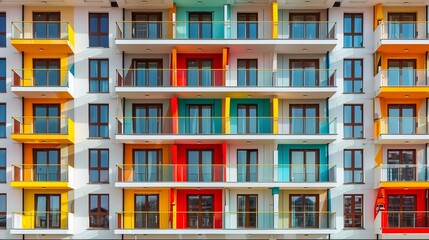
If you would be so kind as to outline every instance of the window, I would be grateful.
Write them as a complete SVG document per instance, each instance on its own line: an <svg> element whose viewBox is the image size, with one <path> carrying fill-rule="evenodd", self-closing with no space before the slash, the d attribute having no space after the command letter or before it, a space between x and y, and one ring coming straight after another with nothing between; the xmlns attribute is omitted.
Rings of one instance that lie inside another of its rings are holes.
<svg viewBox="0 0 429 240"><path fill-rule="evenodd" d="M319 195L305 194L296 195L292 193L289 197L290 206L289 204L290 215L289 217L290 221L289 224L291 228L319 228L319 218L321 213L319 213Z"/></svg>
<svg viewBox="0 0 429 240"><path fill-rule="evenodd" d="M250 149L248 150L237 150L237 181L240 182L255 182L257 181L258 173L258 150L254 149Z"/></svg>
<svg viewBox="0 0 429 240"><path fill-rule="evenodd" d="M237 86L257 86L258 84L257 71L257 59L238 59L237 62L238 69L237 74Z"/></svg>
<svg viewBox="0 0 429 240"><path fill-rule="evenodd" d="M212 38L212 13L208 12L192 12L190 13L189 14L189 22L188 35L190 39L208 39Z"/></svg>
<svg viewBox="0 0 429 240"><path fill-rule="evenodd" d="M134 227L140 229L144 228L153 229L159 228L160 215L159 210L159 194L134 194L135 201L134 208L136 213L134 215Z"/></svg>
<svg viewBox="0 0 429 240"><path fill-rule="evenodd" d="M89 137L100 138L108 138L109 136L109 108L108 110L109 105L107 104L90 104L89 107Z"/></svg>
<svg viewBox="0 0 429 240"><path fill-rule="evenodd" d="M362 93L363 91L363 59L344 59L343 73L344 83L344 93Z"/></svg>
<svg viewBox="0 0 429 240"><path fill-rule="evenodd" d="M320 34L319 30L320 26L320 13L290 13L290 39L318 39Z"/></svg>
<svg viewBox="0 0 429 240"><path fill-rule="evenodd" d="M388 221L387 226L395 228L416 228L419 224L423 222L426 217L421 213L416 212L417 208L417 195L408 194L404 194L392 195L389 194L387 198L387 217Z"/></svg>
<svg viewBox="0 0 429 240"><path fill-rule="evenodd" d="M258 122L257 105L251 104L241 104L237 106L237 133L240 134L254 134L258 132Z"/></svg>
<svg viewBox="0 0 429 240"><path fill-rule="evenodd" d="M417 18L417 14L408 12L409 13L399 12L393 13L388 13L388 23L387 21L388 29L388 39L414 39L422 35L417 29L417 24L416 20Z"/></svg>
<svg viewBox="0 0 429 240"><path fill-rule="evenodd" d="M89 92L94 93L105 93L109 92L109 60L107 59L90 59L89 62Z"/></svg>
<svg viewBox="0 0 429 240"><path fill-rule="evenodd" d="M6 92L6 59L2 58L4 59L0 59L0 93L2 93Z"/></svg>
<svg viewBox="0 0 429 240"><path fill-rule="evenodd" d="M213 64L211 59L188 59L187 62L187 86L211 86L215 85L213 81L214 77L213 75L212 66Z"/></svg>
<svg viewBox="0 0 429 240"><path fill-rule="evenodd" d="M0 13L0 47L6 47L6 13L2 12L4 13Z"/></svg>
<svg viewBox="0 0 429 240"><path fill-rule="evenodd" d="M321 120L319 117L319 105L315 104L291 104L290 107L290 134L319 134L319 121Z"/></svg>
<svg viewBox="0 0 429 240"><path fill-rule="evenodd" d="M34 125L33 129L34 133L43 134L47 133L52 134L58 134L62 133L60 112L60 104L33 104Z"/></svg>
<svg viewBox="0 0 429 240"><path fill-rule="evenodd" d="M238 212L237 221L237 226L240 228L256 228L257 226L257 215L258 195L254 194L250 195L237 195L237 206Z"/></svg>
<svg viewBox="0 0 429 240"><path fill-rule="evenodd" d="M61 37L61 22L60 24L61 19L60 12L33 12L33 35L35 39L60 39Z"/></svg>
<svg viewBox="0 0 429 240"><path fill-rule="evenodd" d="M189 105L189 119L184 119L188 121L190 121L184 126L189 126L187 130L187 133L194 134L209 134L213 132L212 129L212 105Z"/></svg>
<svg viewBox="0 0 429 240"><path fill-rule="evenodd" d="M60 164L60 149L33 149L34 166L33 173L34 181L52 182L59 181L67 181L67 172L64 172L64 170ZM65 176L63 179L61 175Z"/></svg>
<svg viewBox="0 0 429 240"><path fill-rule="evenodd" d="M6 149L0 149L0 183L6 183L6 153Z"/></svg>
<svg viewBox="0 0 429 240"><path fill-rule="evenodd" d="M237 38L242 39L256 39L258 35L258 14L256 13L238 13L237 16L237 22L238 20L237 27Z"/></svg>
<svg viewBox="0 0 429 240"><path fill-rule="evenodd" d="M132 109L133 107L133 133L138 134L158 134L162 133L162 124L161 120L162 114L162 104L133 104Z"/></svg>
<svg viewBox="0 0 429 240"><path fill-rule="evenodd" d="M308 149L306 150L294 149L290 151L290 157L291 161L290 174L291 182L297 182L301 183L306 182L319 182L319 150L314 150Z"/></svg>
<svg viewBox="0 0 429 240"><path fill-rule="evenodd" d="M64 84L61 84L60 79L60 59L33 59L33 66L34 86L64 86Z"/></svg>
<svg viewBox="0 0 429 240"><path fill-rule="evenodd" d="M0 103L0 138L6 138L6 103Z"/></svg>
<svg viewBox="0 0 429 240"><path fill-rule="evenodd" d="M159 86L163 86L163 59L133 59L132 65L134 69L133 78L125 77L124 82L125 80L124 86L150 87Z"/></svg>
<svg viewBox="0 0 429 240"><path fill-rule="evenodd" d="M206 228L213 228L214 224L214 195L187 195L187 224L188 228L199 228L197 229Z"/></svg>
<svg viewBox="0 0 429 240"><path fill-rule="evenodd" d="M347 228L363 228L363 195L361 194L347 194L345 195L344 196L344 227Z"/></svg>
<svg viewBox="0 0 429 240"><path fill-rule="evenodd" d="M109 181L109 150L107 149L90 149L89 152L89 181L92 183L108 183Z"/></svg>
<svg viewBox="0 0 429 240"><path fill-rule="evenodd" d="M361 13L345 13L344 16L344 47L353 48L358 48L363 47L363 14Z"/></svg>
<svg viewBox="0 0 429 240"><path fill-rule="evenodd" d="M414 181L418 180L416 174L417 176L416 167L416 149L387 149L387 181L404 181L402 182L410 181Z"/></svg>
<svg viewBox="0 0 429 240"><path fill-rule="evenodd" d="M109 18L108 13L90 13L89 16L89 46L92 47L104 47L108 48L109 46L109 41L108 37L109 33Z"/></svg>
<svg viewBox="0 0 429 240"><path fill-rule="evenodd" d="M89 197L89 222L90 228L109 228L109 195L107 194L90 194Z"/></svg>
<svg viewBox="0 0 429 240"><path fill-rule="evenodd" d="M163 177L162 172L163 169L162 164L162 149L133 149L133 181L136 182L155 182L159 181Z"/></svg>
<svg viewBox="0 0 429 240"><path fill-rule="evenodd" d="M344 105L344 138L363 138L363 105L361 104L352 104L348 105Z"/></svg>
<svg viewBox="0 0 429 240"><path fill-rule="evenodd" d="M1 195L0 193L0 228L6 229L7 206L7 199L6 194L2 193Z"/></svg>
<svg viewBox="0 0 429 240"><path fill-rule="evenodd" d="M348 150L344 150L344 183L362 183L364 182L363 177L363 149L346 149Z"/></svg>
<svg viewBox="0 0 429 240"><path fill-rule="evenodd" d="M160 39L162 35L162 13L154 12L145 13L143 12L133 12L132 17L133 25L132 38L145 39Z"/></svg>
<svg viewBox="0 0 429 240"><path fill-rule="evenodd" d="M187 155L187 182L211 182L213 178L213 150L188 150ZM215 172L220 172L219 169Z"/></svg>
<svg viewBox="0 0 429 240"><path fill-rule="evenodd" d="M35 215L35 228L41 228L48 229L57 228L57 229L61 228L61 218L62 214L60 210L61 206L61 194L35 194L35 204L36 208Z"/></svg>
<svg viewBox="0 0 429 240"><path fill-rule="evenodd" d="M320 85L319 76L320 72L319 67L319 59L291 59L289 65L290 68L291 86L296 87L314 87Z"/></svg>
<svg viewBox="0 0 429 240"><path fill-rule="evenodd" d="M419 121L416 117L417 108L416 104L388 104L388 134L416 134L419 129L418 122Z"/></svg>

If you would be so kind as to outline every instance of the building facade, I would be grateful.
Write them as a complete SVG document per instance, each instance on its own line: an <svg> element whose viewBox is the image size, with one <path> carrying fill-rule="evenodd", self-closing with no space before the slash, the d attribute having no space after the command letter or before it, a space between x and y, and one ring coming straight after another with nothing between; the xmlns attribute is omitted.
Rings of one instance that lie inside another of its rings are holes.
<svg viewBox="0 0 429 240"><path fill-rule="evenodd" d="M0 4L0 239L88 239L372 239L427 239L429 235L428 103L429 1L275 0L146 0L77 0L16 1L2 0Z"/></svg>

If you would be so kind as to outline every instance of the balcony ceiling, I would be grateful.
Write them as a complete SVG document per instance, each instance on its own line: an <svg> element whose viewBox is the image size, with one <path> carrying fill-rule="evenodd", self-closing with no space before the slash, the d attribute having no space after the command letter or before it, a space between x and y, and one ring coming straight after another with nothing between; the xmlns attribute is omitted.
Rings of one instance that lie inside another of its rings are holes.
<svg viewBox="0 0 429 240"><path fill-rule="evenodd" d="M11 5L18 6L16 5L37 6L53 6L77 6L100 7L111 8L111 2L116 2L119 8L134 9L167 9L173 7L173 0L0 0L0 5Z"/></svg>

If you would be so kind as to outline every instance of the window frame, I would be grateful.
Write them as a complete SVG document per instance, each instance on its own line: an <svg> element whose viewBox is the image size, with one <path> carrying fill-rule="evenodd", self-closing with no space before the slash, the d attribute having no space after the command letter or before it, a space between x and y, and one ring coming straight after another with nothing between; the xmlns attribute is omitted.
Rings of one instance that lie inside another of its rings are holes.
<svg viewBox="0 0 429 240"><path fill-rule="evenodd" d="M245 152L246 158L245 168L246 174L246 180L243 182L254 182L258 182L258 176L259 172L258 168L259 160L259 153L258 149L243 149L239 148L241 149L237 149L237 165L238 163L237 170L237 181L240 182L241 182L238 177L238 169L240 168L239 157L239 152ZM253 181L252 180L254 179L251 178L250 171L252 167L256 168L256 179ZM250 162L251 158L251 153L252 153L255 152L256 154L256 163L252 166L252 163Z"/></svg>
<svg viewBox="0 0 429 240"><path fill-rule="evenodd" d="M89 228L92 229L110 229L110 218L107 222L107 226L100 226L100 217L105 217L106 215L109 219L110 207L110 198L109 194L103 194L105 193L101 194L89 194L88 207L88 212ZM107 196L107 203L108 209L107 213L102 212L100 211L101 207L101 200L102 196ZM93 196L97 196L97 212L93 213L91 211L91 197ZM96 216L98 220L98 222L97 220L98 226L92 226L91 223L91 216Z"/></svg>
<svg viewBox="0 0 429 240"><path fill-rule="evenodd" d="M88 92L91 93L109 93L110 91L109 81L110 69L110 64L109 59L103 58L97 59L99 58L95 59L88 59ZM92 61L97 62L97 73L98 73L96 77L91 77L91 65ZM101 75L102 70L101 66L103 61L107 61L107 77L101 77L102 73ZM91 91L91 82L93 81L97 81L97 87L98 91ZM107 91L101 91L101 82L104 82L102 81L107 81Z"/></svg>
<svg viewBox="0 0 429 240"><path fill-rule="evenodd" d="M109 129L109 104L101 103L99 104L89 104L88 111L89 111L88 115L89 121L88 120L89 129L89 138L108 139L110 133L108 127ZM107 106L107 123L100 122L101 117L101 113L100 108L103 106ZM97 110L97 122L91 122L90 116L91 118L91 108L92 106L96 106ZM101 136L100 126L107 126L108 132L107 136ZM92 136L90 135L91 133L90 128L91 130L91 126L96 126L98 129L98 136Z"/></svg>
<svg viewBox="0 0 429 240"><path fill-rule="evenodd" d="M6 173L7 169L7 149L5 148L0 148L0 158L2 155L3 150L4 152L4 158L5 156L4 161L5 165L3 166L0 165L0 170L4 170L4 180L3 182L1 176L0 179L0 184L5 183L7 183L7 171Z"/></svg>
<svg viewBox="0 0 429 240"><path fill-rule="evenodd" d="M105 12L104 13L100 12L90 12L88 15L88 41L89 47L98 47L109 48L109 22L109 13ZM108 21L107 22L107 27L108 31L106 32L102 32L101 29L101 22L102 16L107 16ZM97 16L97 31L93 32L91 32L91 16ZM101 43L100 38L101 40L101 36L107 36L107 46L103 46ZM91 36L97 36L97 44L93 46L91 44Z"/></svg>
<svg viewBox="0 0 429 240"><path fill-rule="evenodd" d="M237 25L243 24L245 27L244 37L239 37L241 33L239 31L237 26L237 39L258 39L259 32L257 31L259 30L258 25L258 20L259 20L258 16L258 12L238 12L237 15ZM250 28L251 24L256 24L256 38L252 38L250 35ZM254 17L256 18L256 20L249 20ZM243 18L246 20L239 20Z"/></svg>
<svg viewBox="0 0 429 240"><path fill-rule="evenodd" d="M343 27L344 39L343 42L343 48L363 48L364 38L363 29L364 31L364 14L362 13L344 13ZM356 33L355 30L355 20L360 16L362 20L361 30L362 28L362 33ZM345 19L349 17L351 20L351 31L348 33L347 34L345 27L346 29ZM354 45L355 41L355 36L360 36L362 37L362 41L361 46L356 46ZM351 46L347 46L345 45L346 41L344 41L345 40L345 36L351 36L352 44Z"/></svg>
<svg viewBox="0 0 429 240"><path fill-rule="evenodd" d="M343 121L343 137L345 139L362 139L366 138L364 136L364 105L362 104L344 104L343 107L343 120L346 118L346 110L345 112L346 107L351 107L351 117L350 115L351 122L349 123L345 123L347 122ZM355 122L355 118L356 108L359 107L361 108L361 114L362 118L361 119L361 123L357 123ZM348 137L345 136L345 129L347 126L351 126L352 128L352 136ZM362 132L361 137L356 137L354 128L360 126L362 127Z"/></svg>
<svg viewBox="0 0 429 240"><path fill-rule="evenodd" d="M254 228L258 229L258 202L259 204L258 194L237 194L237 215L240 215L242 212L245 216L243 220L244 220L244 224L242 226L239 221L239 217L237 217L237 228L245 229ZM250 206L249 202L251 197L256 197L256 210L254 211L250 211ZM239 198L242 197L245 199L245 211L243 212L239 211L240 207L239 206ZM254 214L256 219L255 226L251 226L250 221L250 214Z"/></svg>
<svg viewBox="0 0 429 240"><path fill-rule="evenodd" d="M345 86L347 85L343 84L343 93L346 94L359 94L364 93L363 88L364 90L364 63L362 58L357 58L359 59L344 59L343 62L343 82L350 81L352 82L352 91L346 91ZM350 76L352 77L344 77L346 76L345 72L346 72L345 68L346 70L345 64L346 66L346 61L350 61L351 63L351 71ZM361 77L356 77L356 73L355 64L357 62L361 62ZM353 88L355 88L355 81L359 81L362 82L362 87L360 91L357 91Z"/></svg>
<svg viewBox="0 0 429 240"><path fill-rule="evenodd" d="M89 156L88 157L89 161L88 162L88 168L89 180L88 182L92 184L109 184L110 181L109 172L110 154L109 149L99 148L101 149L96 148L98 149L89 149L88 152ZM103 151L107 151L107 167L101 167L101 155ZM91 167L91 152L94 151L97 153L97 167ZM91 171L97 171L98 173L98 181L91 181ZM107 171L107 181L101 181L101 172L103 171Z"/></svg>
<svg viewBox="0 0 429 240"><path fill-rule="evenodd" d="M364 195L362 194L344 194L343 197L343 212L344 216L343 217L344 225L344 229L364 229ZM356 197L360 197L361 199L361 212L356 212ZM346 208L346 197L351 197L351 205L350 207L352 211L347 213ZM361 221L360 226L356 226L354 221L356 217L360 217ZM347 226L346 228L346 218L351 218L352 222L351 226Z"/></svg>
<svg viewBox="0 0 429 240"><path fill-rule="evenodd" d="M0 58L0 63L4 61L4 73L5 75L3 76L0 75L0 84L3 84L4 88L4 91L1 91L0 89L0 93L6 93L7 91L6 82L6 74L7 68L6 64L7 66L6 58ZM2 67L1 65L0 68Z"/></svg>
<svg viewBox="0 0 429 240"><path fill-rule="evenodd" d="M3 196L4 196L5 200L5 212L0 212L0 216L4 216L5 220L5 226L1 226L0 224L0 229L7 229L7 193L0 193L0 197Z"/></svg>
<svg viewBox="0 0 429 240"><path fill-rule="evenodd" d="M4 46L2 45L0 45L0 48L6 48L7 46L7 40L6 36L7 30L7 19L6 12L0 12L0 17L4 17L4 24L5 32L0 32L0 38L4 38L4 44L5 42ZM3 23L1 22L0 22L1 25Z"/></svg>
<svg viewBox="0 0 429 240"><path fill-rule="evenodd" d="M343 160L344 176L344 180L343 184L365 184L364 165L364 150L362 149L344 149L343 152ZM355 157L355 152L360 152L362 157L361 162L361 168L356 168L355 165L356 160ZM346 168L346 152L351 152L351 160L350 158L351 165L350 163L351 167L350 168ZM346 171L351 171L352 175L352 181L350 182L345 182L345 175ZM362 173L362 178L361 176L362 181L360 182L355 181L355 171L361 171Z"/></svg>
<svg viewBox="0 0 429 240"><path fill-rule="evenodd" d="M4 126L4 129L5 135L3 136L0 135L0 139L8 138L7 137L6 129L7 117L7 104L5 103L0 103L0 106L3 106L4 104L4 110L5 108L4 115L4 122L1 121L2 117L1 116L2 113L0 111L0 127L3 128Z"/></svg>

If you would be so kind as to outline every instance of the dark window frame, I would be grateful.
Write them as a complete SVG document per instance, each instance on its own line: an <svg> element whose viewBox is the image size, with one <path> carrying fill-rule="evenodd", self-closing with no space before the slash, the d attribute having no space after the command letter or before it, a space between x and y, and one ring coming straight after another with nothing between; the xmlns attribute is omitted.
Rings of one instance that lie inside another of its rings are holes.
<svg viewBox="0 0 429 240"><path fill-rule="evenodd" d="M204 134L203 131L203 122L202 118L204 117L202 113L203 112L203 108L208 107L210 107L211 113L210 117L211 123L211 128L210 132L212 132L213 126L214 116L213 117L214 106L215 108L214 104L190 104L188 105L187 106L187 117L190 118L191 107L192 108L198 108L198 133L196 134ZM185 127L186 132L192 132L191 129L193 128L189 127Z"/></svg>
<svg viewBox="0 0 429 240"><path fill-rule="evenodd" d="M352 45L350 46L345 46L346 41L344 41L343 46L345 48L362 48L364 39L363 34L364 18L363 13L344 13L344 21L346 18L350 18L351 20L351 32L349 32L349 33L345 31L345 20L344 22L344 26L343 33L344 31L344 36L351 36L352 38L351 43L352 41ZM361 17L362 21L361 30L362 28L362 33L359 33L355 32L355 20L359 17ZM355 46L355 36L361 36L362 38L361 46Z"/></svg>
<svg viewBox="0 0 429 240"><path fill-rule="evenodd" d="M88 165L89 179L89 183L102 184L108 184L110 180L109 174L109 170L110 154L109 149L99 148L101 149L89 149L88 153L89 155L88 160L89 158ZM91 152L93 151L97 152L97 167L91 167ZM103 151L107 151L107 167L101 167L101 155ZM98 181L91 182L91 171L97 171L98 173ZM101 172L103 171L107 171L107 181L101 181Z"/></svg>
<svg viewBox="0 0 429 240"><path fill-rule="evenodd" d="M213 12L209 11L200 11L196 12L188 12L188 17L189 21L188 23L187 30L188 28L188 33L187 35L188 39L212 39L214 38L213 17L214 16ZM203 23L207 23L210 22L210 37L206 38L203 38L202 33L203 35ZM195 24L196 22L198 25L198 36L195 38L191 38L191 34L190 30L191 28L191 24ZM211 21L207 21L203 20L206 16L210 16ZM198 20L197 21L193 20L190 20L193 16L198 16Z"/></svg>
<svg viewBox="0 0 429 240"><path fill-rule="evenodd" d="M239 222L239 218L237 216L237 228L257 228L258 226L258 194L237 194L237 215L241 215L241 213L244 213L245 217L244 218L244 225L243 225ZM240 212L239 209L239 198L244 196L246 204L245 205L245 210L244 212ZM251 197L256 197L256 210L254 211L250 211L249 203ZM251 226L250 223L250 216L251 214L255 214L256 221L255 222L256 225L255 226Z"/></svg>
<svg viewBox="0 0 429 240"><path fill-rule="evenodd" d="M364 150L362 149L344 149L343 154L344 174L346 171L350 171L352 175L352 181L350 182L345 182L344 180L344 184L363 184L365 183L364 176L365 178L364 171ZM361 165L363 165L359 168L357 168L355 163L356 161L355 156L355 152L360 152L362 157L361 161ZM346 152L350 152L351 156L350 162L351 167L349 168L345 167L346 165ZM361 181L355 181L355 171L361 171L362 173Z"/></svg>
<svg viewBox="0 0 429 240"><path fill-rule="evenodd" d="M240 28L237 28L237 38L240 39L258 39L258 29L259 31L258 24L258 13L256 12L241 12L237 13L237 25L242 24L246 25L245 26L245 32L244 37L239 37L240 32L239 34L238 30ZM252 38L250 35L250 25L252 24L256 24L256 38ZM256 18L256 20L251 20L252 18ZM244 20L240 20L243 19L244 17Z"/></svg>
<svg viewBox="0 0 429 240"><path fill-rule="evenodd" d="M364 84L363 77L364 72L363 65L363 59L344 59L343 64L343 82L350 81L352 82L352 91L346 91L345 86L346 86L344 83L343 92L344 93L348 93L346 94L355 93L363 93ZM350 77L346 77L345 70L346 61L350 61L351 63L351 70ZM356 77L356 73L355 64L357 62L361 62L361 74L360 72L361 77ZM355 89L355 82L358 81L362 82L360 91Z"/></svg>
<svg viewBox="0 0 429 240"><path fill-rule="evenodd" d="M351 107L351 112L350 110L351 116L350 115L351 122L349 123L345 123L347 122L343 121L344 123L343 130L348 126L351 126L352 128L352 136L348 137L345 136L345 131L343 131L343 134L345 139L363 139L364 137L364 105L362 104L344 104L343 107L343 119L346 119L346 110L345 112L346 107ZM356 108L357 108L361 107L361 117L362 115L361 122L356 124L355 119ZM359 127L360 125L362 128L362 132L360 137L356 137L355 134L355 127Z"/></svg>
<svg viewBox="0 0 429 240"><path fill-rule="evenodd" d="M88 88L89 86L88 92L91 93L108 93L110 92L109 79L110 69L109 71L110 65L109 59L102 58L100 59L89 59L88 62ZM96 77L91 77L91 62L94 62L92 61L97 62L97 73L98 73ZM103 65L100 63L105 62L103 61L107 62L107 77L101 77L102 71L101 66ZM97 85L98 91L91 91L91 82L93 81L97 81L98 83ZM101 84L103 81L107 81L107 91L101 91Z"/></svg>
<svg viewBox="0 0 429 240"><path fill-rule="evenodd" d="M4 151L4 155L5 157L4 161L5 165L4 166L0 165L0 170L3 170L4 172L4 181L1 180L2 178L0 177L0 183L7 183L6 175L8 174L6 173L7 167L7 149L5 148L0 148L0 153ZM1 157L1 153L0 155Z"/></svg>
<svg viewBox="0 0 429 240"><path fill-rule="evenodd" d="M89 228L94 229L110 229L110 221L105 222L105 226L101 226L101 223L100 218L102 217L106 217L106 215L109 219L110 205L110 198L109 194L89 194L89 199L88 204L89 204L88 208L89 222ZM107 196L107 205L108 207L107 212L102 212L101 209L101 200L102 196ZM97 212L91 212L91 197L93 196L97 196ZM98 222L97 220L98 225L92 225L91 222L91 216L96 216L98 220ZM107 223L107 227L106 225Z"/></svg>
<svg viewBox="0 0 429 240"><path fill-rule="evenodd" d="M259 158L259 154L258 149L237 149L237 164L239 164L241 163L238 163L239 157L239 152L245 152L246 156L246 167L245 165L246 171L246 181L244 182L253 182L250 180L252 180L250 176L250 167L252 167L250 162L251 158L251 154L252 152L256 152L256 161L255 165L256 169L256 181L258 180L258 176L259 170L258 171ZM239 167L241 166L236 166ZM238 180L238 177L237 178Z"/></svg>
<svg viewBox="0 0 429 240"><path fill-rule="evenodd" d="M238 104L237 106L237 134L254 134L251 130L252 130L251 121L252 116L250 116L250 114L251 110L255 109L256 111L256 127L256 133L260 132L259 131L259 123L258 108L258 104ZM241 121L238 121L239 119L243 117L244 116L239 116L238 113L240 109L244 109L245 111L246 112L244 117L247 119L245 121L246 129L244 133L239 133L238 130L239 129L241 129L241 127L239 127L239 123L241 123Z"/></svg>
<svg viewBox="0 0 429 240"><path fill-rule="evenodd" d="M215 199L214 194L187 194L186 197L187 214L186 218L186 224L189 229L190 223L190 215L193 214L197 214L198 216L198 224L197 228L200 229L209 229L214 228L215 224L215 215L214 211L215 207L215 203L214 205ZM212 221L212 225L206 228L202 226L202 222L201 220L203 217L204 213L202 204L203 200L202 201L203 197L210 197L212 201L212 210L207 212L212 215L211 216ZM200 211L196 212L192 211L189 209L189 197L193 197L191 196L198 196L199 200L198 206Z"/></svg>
<svg viewBox="0 0 429 240"><path fill-rule="evenodd" d="M0 32L0 38L4 38L4 43L5 43L4 45L0 45L0 48L4 48L7 47L6 34L7 26L6 28L7 23L6 25L7 20L6 17L6 12L0 12L0 17L4 17L4 24L1 21L0 24L3 24L4 28L5 28L5 32Z"/></svg>
<svg viewBox="0 0 429 240"><path fill-rule="evenodd" d="M5 225L3 226L0 225L0 229L6 229L7 227L7 193L0 193L0 197L3 196L4 196L5 204L5 212L0 212L0 219L4 218L5 221L4 222Z"/></svg>
<svg viewBox="0 0 429 240"><path fill-rule="evenodd" d="M198 178L198 182L204 182L203 173L203 164L204 166L203 159L203 152L211 152L211 161L212 159L211 166L211 180L207 182L214 182L215 177L214 173L215 173L216 163L214 163L214 158L215 154L214 153L214 149L207 148L195 149L190 148L186 150L186 165L188 166L192 163L189 163L189 153L192 152L198 152L198 158L199 162L198 163L198 172L199 170ZM189 175L186 176L187 180L188 182L189 180L188 179ZM187 172L188 173L189 173L188 169Z"/></svg>
<svg viewBox="0 0 429 240"><path fill-rule="evenodd" d="M5 131L4 131L6 134L6 130L7 114L7 107L6 103L0 103L0 106L4 105L5 106L4 109L5 109L4 114L5 118L4 116L4 122L0 121L0 127L3 128L3 126ZM0 138L6 138L7 134L4 135L6 136L0 136ZM0 115L2 114L0 111ZM0 120L2 119L0 116Z"/></svg>
<svg viewBox="0 0 429 240"><path fill-rule="evenodd" d="M344 215L344 228L348 229L353 228L353 229L358 228L364 228L364 195L362 194L345 194L343 195ZM361 199L361 212L356 212L356 198L357 198L360 197ZM351 198L351 205L348 207L346 205L346 200L347 196ZM351 225L346 225L346 221L347 217L349 220L351 217ZM356 218L360 218L360 223L356 223L355 220ZM351 211L346 211L347 208L351 208Z"/></svg>
<svg viewBox="0 0 429 240"><path fill-rule="evenodd" d="M316 172L315 176L316 182L319 182L320 180L320 150L318 149L291 149L289 150L289 154L290 164L292 165L297 164L299 163L293 163L292 156L294 152L302 152L303 154L303 156L304 166L308 166L307 163L307 157L306 153L309 152L314 152L315 154L315 172ZM304 173L304 182L307 182L307 167L305 167L304 170L303 175ZM291 180L289 181L294 182L292 179L293 173L293 169L294 168L290 167L289 174L290 177L291 175Z"/></svg>
<svg viewBox="0 0 429 240"><path fill-rule="evenodd" d="M0 91L0 93L5 93L7 92L6 85L6 73L7 69L6 64L6 58L0 58L0 63L3 62L4 62L4 68L5 72L4 70L5 75L3 76L0 75L0 85L1 83L4 87L4 91Z"/></svg>
<svg viewBox="0 0 429 240"><path fill-rule="evenodd" d="M109 38L107 38L107 46L101 44L101 36L109 36L109 13L97 13L93 12L95 13L89 13L88 18L88 33L89 43L89 47L100 47L109 48ZM101 29L101 19L103 16L107 16L108 21L107 22L107 27L108 31L106 32L102 32ZM93 32L91 32L91 16L96 16L97 20L97 31ZM97 36L97 44L93 46L91 46L90 36Z"/></svg>
<svg viewBox="0 0 429 240"><path fill-rule="evenodd" d="M88 122L89 128L89 138L101 138L108 139L109 137L109 130L107 136L101 136L101 130L100 132L101 126L107 126L108 129L109 127L109 104L105 104L103 103L101 104L89 104L89 108L88 109L89 113L88 118L92 117L91 116L91 108L92 106L96 106L97 116L97 122L91 122L91 120L90 118ZM107 106L107 122L105 123L101 122L101 113L100 108L103 106ZM98 136L90 136L91 132L90 130L91 126L96 126L98 129Z"/></svg>

